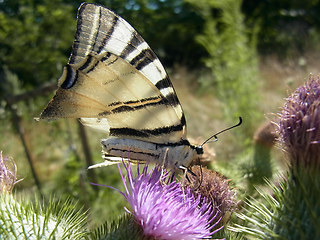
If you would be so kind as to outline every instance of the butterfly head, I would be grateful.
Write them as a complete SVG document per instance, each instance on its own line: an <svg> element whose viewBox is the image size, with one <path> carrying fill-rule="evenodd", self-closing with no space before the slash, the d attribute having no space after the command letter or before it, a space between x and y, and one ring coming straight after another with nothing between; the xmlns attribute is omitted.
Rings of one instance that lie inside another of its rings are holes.
<svg viewBox="0 0 320 240"><path fill-rule="evenodd" d="M202 145L198 146L195 146L195 151L196 149L197 154L202 155L204 152Z"/></svg>

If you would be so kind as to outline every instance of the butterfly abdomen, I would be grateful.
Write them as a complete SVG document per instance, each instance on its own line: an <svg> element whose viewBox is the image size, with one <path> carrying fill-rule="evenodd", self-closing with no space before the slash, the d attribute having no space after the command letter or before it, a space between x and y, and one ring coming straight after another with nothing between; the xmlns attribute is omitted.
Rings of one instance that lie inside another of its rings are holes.
<svg viewBox="0 0 320 240"><path fill-rule="evenodd" d="M199 154L194 146L190 145L188 141L181 142L181 144L157 144L139 140L134 139L122 138L108 138L101 141L103 148L103 157L106 161L110 156L115 157L119 157L119 162L122 158L127 159L135 160L137 162L146 162L144 161L163 163L170 168L175 168L178 163L178 166L183 165L188 166L191 162L199 157ZM114 158L111 159L114 161Z"/></svg>

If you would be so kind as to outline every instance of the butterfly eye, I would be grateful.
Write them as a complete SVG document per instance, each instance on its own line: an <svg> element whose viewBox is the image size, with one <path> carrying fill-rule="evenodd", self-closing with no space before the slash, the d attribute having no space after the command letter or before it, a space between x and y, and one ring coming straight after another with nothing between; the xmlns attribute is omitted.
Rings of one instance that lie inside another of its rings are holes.
<svg viewBox="0 0 320 240"><path fill-rule="evenodd" d="M201 146L197 146L196 149L197 154L203 154L204 153L202 145Z"/></svg>

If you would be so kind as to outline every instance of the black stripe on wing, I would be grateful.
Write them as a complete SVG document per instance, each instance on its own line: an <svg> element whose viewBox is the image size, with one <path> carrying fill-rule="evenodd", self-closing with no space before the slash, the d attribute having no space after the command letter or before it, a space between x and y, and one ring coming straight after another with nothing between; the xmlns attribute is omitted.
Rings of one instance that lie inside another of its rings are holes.
<svg viewBox="0 0 320 240"><path fill-rule="evenodd" d="M110 155L109 152L116 151L124 153L139 154L146 155L150 157L156 158L157 159L159 158L159 154L150 153L145 151L139 151L136 149L130 148L130 150L118 148L113 147L113 148L108 149L108 152L107 153L103 153L105 157L109 156L113 156L115 155Z"/></svg>
<svg viewBox="0 0 320 240"><path fill-rule="evenodd" d="M76 29L75 39L73 43L71 54L69 59L69 63L72 64L76 63L76 59L80 57L80 60L86 56L81 56L84 52L83 53L79 55L78 52L84 49L81 49L80 45L84 43L84 40L82 36L83 34L87 34L85 30L83 29L90 27L94 27L92 26L87 26L87 25L83 23L89 20L88 19L94 14L92 13L96 8L91 9L92 4L87 3L83 3L79 8L78 14L77 17L77 31ZM97 41L96 40L98 36L101 24L101 20L102 10L99 6L99 10L98 25L96 30L95 28L95 36L89 36L88 42L93 42L93 44L91 45L85 45L86 49L86 53L92 52ZM95 15L97 13L95 12L94 12Z"/></svg>
<svg viewBox="0 0 320 240"><path fill-rule="evenodd" d="M152 129L139 129L139 130L131 128L110 128L110 136L118 136L116 137L123 136L138 137L147 138L151 136L159 136L165 134L169 134L175 132L182 131L184 127L184 125L183 124L179 124L177 125L169 126Z"/></svg>
<svg viewBox="0 0 320 240"><path fill-rule="evenodd" d="M170 80L168 76L168 75L163 79L159 80L155 85L159 90L166 89L164 88L172 87L171 81Z"/></svg>
<svg viewBox="0 0 320 240"><path fill-rule="evenodd" d="M75 63L75 58L76 58L79 47L80 41L79 42L80 35L82 31L83 18L83 14L82 14L85 9L85 7L81 7L84 5L82 5L79 9L77 17L77 29L75 35L75 39L73 43L72 49L69 61L71 64Z"/></svg>
<svg viewBox="0 0 320 240"><path fill-rule="evenodd" d="M86 73L88 73L94 70L97 65L99 64L99 60L98 60L91 55L89 54L86 59L86 60L83 65L82 65L77 69Z"/></svg>
<svg viewBox="0 0 320 240"><path fill-rule="evenodd" d="M111 28L110 28L102 41L100 46L99 47L97 52L100 53L101 53L104 48L109 40L111 38L114 31L115 30L119 19L117 15L115 13L114 16L112 20L112 24ZM101 17L101 15L99 19L100 21Z"/></svg>
<svg viewBox="0 0 320 240"><path fill-rule="evenodd" d="M139 70L140 70L144 67L153 62L157 58L154 52L149 48L142 50L141 52L130 61L130 64L134 66Z"/></svg>
<svg viewBox="0 0 320 240"><path fill-rule="evenodd" d="M145 42L141 36L136 32L133 32L131 38L131 39L120 55L121 58L126 59L129 54L136 50L138 46L144 42Z"/></svg>
<svg viewBox="0 0 320 240"><path fill-rule="evenodd" d="M118 106L116 105L121 106L125 105L140 104L146 104L151 101L158 100L158 102L161 101L161 97L159 95L158 97L154 97L146 98L138 100L129 101L123 102L114 102L108 105L108 106L112 107L113 106Z"/></svg>
<svg viewBox="0 0 320 240"><path fill-rule="evenodd" d="M177 131L182 131L186 123L185 117L186 116L182 115L180 124L175 125L171 126L167 126L153 129L139 129L139 130L131 128L110 128L110 135L113 136L119 136L123 135L126 136L149 137L150 135L155 136L161 135L164 134L168 134Z"/></svg>
<svg viewBox="0 0 320 240"><path fill-rule="evenodd" d="M66 76L66 77L62 84L61 83L61 88L65 89L69 89L73 87L76 82L78 78L78 71L74 69L69 65L69 64L65 66Z"/></svg>
<svg viewBox="0 0 320 240"><path fill-rule="evenodd" d="M161 96L157 97L152 97L138 100L134 101L122 102L117 102L107 105L110 106L115 106L115 108L110 111L105 111L98 114L99 117L103 117L108 115L110 114L128 112L137 110L152 106L162 105L173 106L171 102Z"/></svg>
<svg viewBox="0 0 320 240"><path fill-rule="evenodd" d="M172 84L170 80L168 75L166 75L166 77L156 83L155 86L160 90L158 91L162 92L166 89L170 89L169 94L165 95L165 97L169 103L173 106L175 106L180 105L179 100L174 89Z"/></svg>
<svg viewBox="0 0 320 240"><path fill-rule="evenodd" d="M170 105L174 107L178 105L180 105L177 95L175 93L171 93L165 96L165 97L167 101L168 101Z"/></svg>

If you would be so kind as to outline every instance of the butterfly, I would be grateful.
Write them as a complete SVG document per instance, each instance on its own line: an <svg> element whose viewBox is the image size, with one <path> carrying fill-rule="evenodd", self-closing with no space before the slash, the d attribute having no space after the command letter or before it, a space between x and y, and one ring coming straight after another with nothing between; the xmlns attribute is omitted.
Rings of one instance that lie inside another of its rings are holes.
<svg viewBox="0 0 320 240"><path fill-rule="evenodd" d="M79 118L83 124L102 131L108 134L108 138L101 140L103 157L109 163L117 163L124 158L139 162L150 161L158 164L165 160L168 167L173 168L183 166L189 166L191 162L199 158L203 153L203 146L193 146L187 139L186 121L183 111L171 82L164 68L155 54L144 40L130 24L111 10L99 5L84 3L79 7L77 19L77 28L71 54L68 63L64 68L62 75L58 81L58 88L55 95L40 115L40 119L52 120L60 118Z"/></svg>

